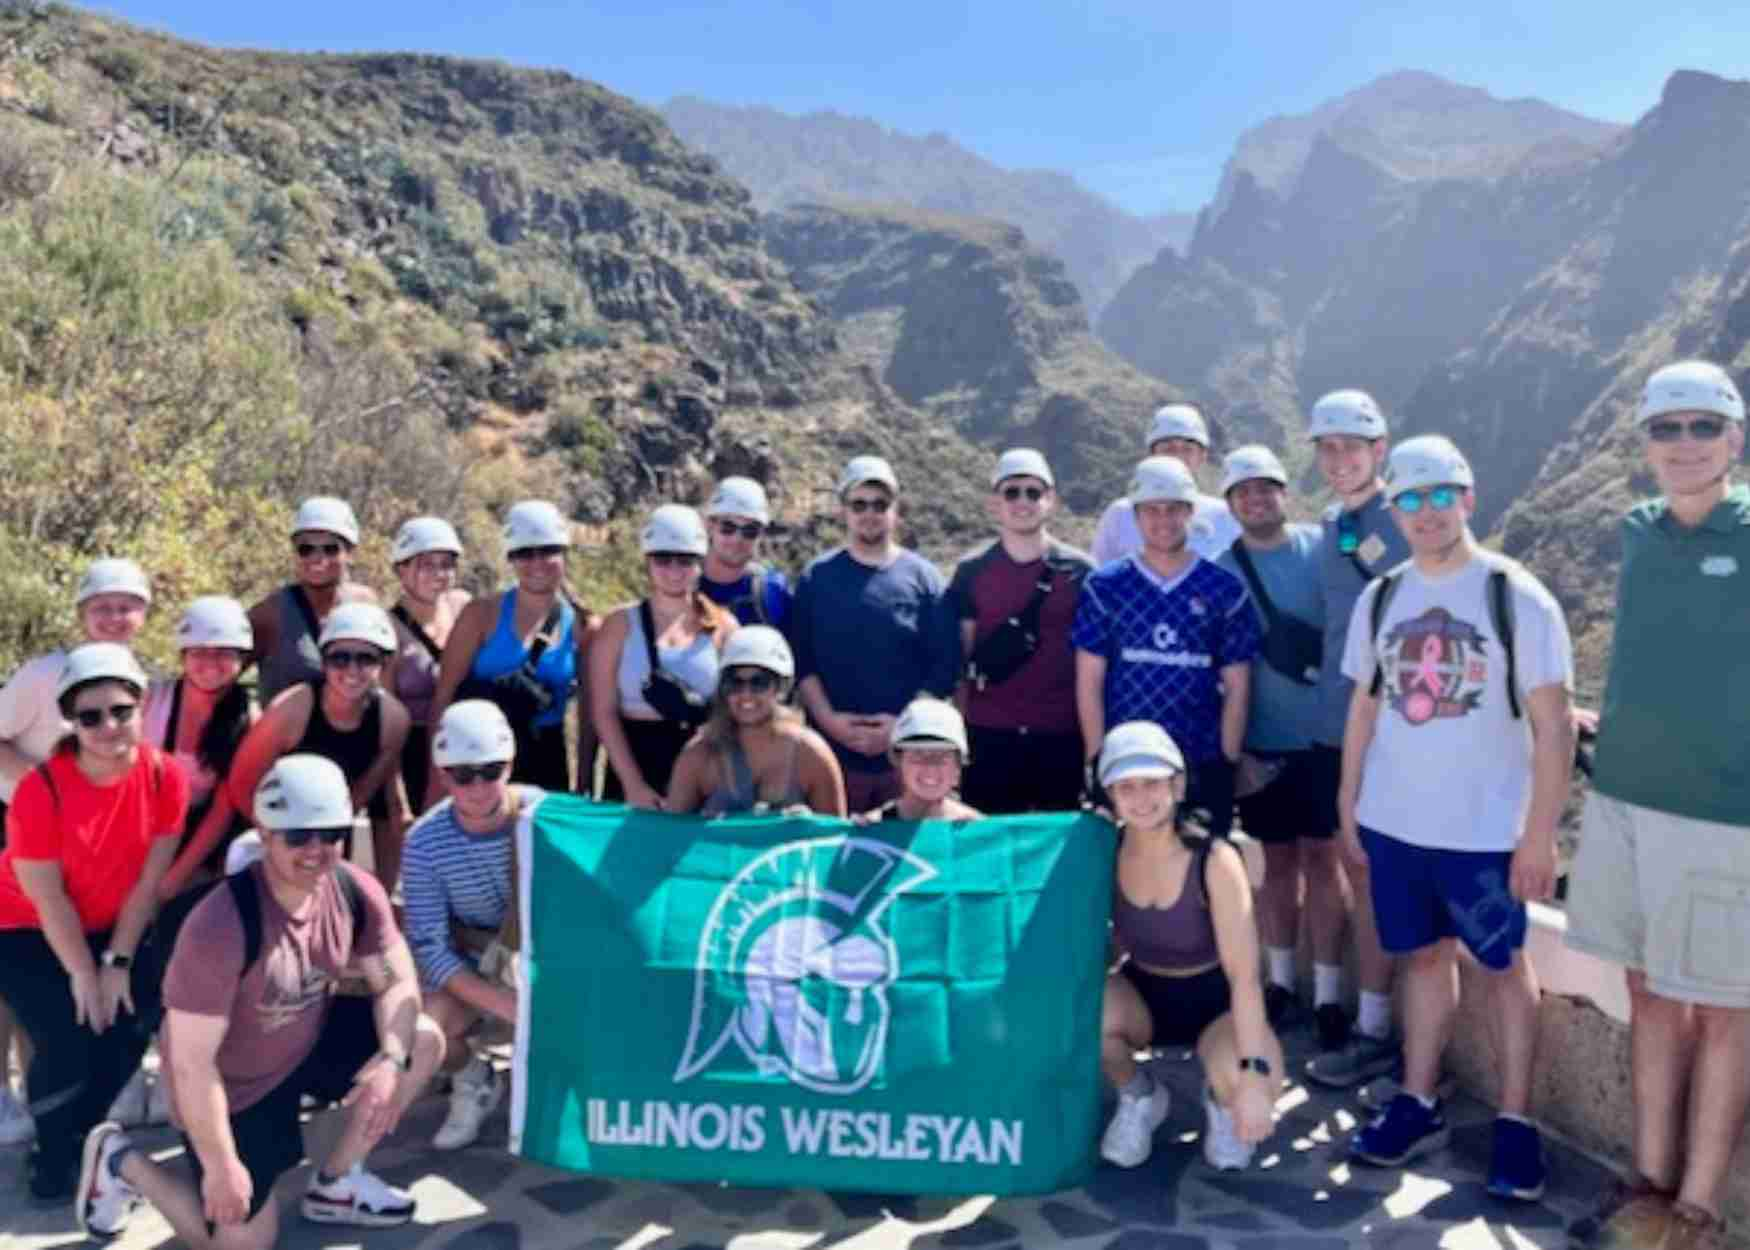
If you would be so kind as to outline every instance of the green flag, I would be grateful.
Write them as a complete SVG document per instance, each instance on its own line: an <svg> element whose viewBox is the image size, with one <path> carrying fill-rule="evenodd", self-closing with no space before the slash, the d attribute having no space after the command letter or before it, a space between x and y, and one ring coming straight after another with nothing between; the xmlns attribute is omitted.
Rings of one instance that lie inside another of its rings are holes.
<svg viewBox="0 0 1750 1250"><path fill-rule="evenodd" d="M1043 1193L1082 1183L1092 1171L1099 1116L1099 1019L1116 834L1106 821L1068 814L997 818L969 824L884 822L865 826L818 818L740 817L710 822L551 795L535 809L519 847L524 948L512 1115L512 1150L536 1161L597 1174L667 1180L925 1193Z"/></svg>

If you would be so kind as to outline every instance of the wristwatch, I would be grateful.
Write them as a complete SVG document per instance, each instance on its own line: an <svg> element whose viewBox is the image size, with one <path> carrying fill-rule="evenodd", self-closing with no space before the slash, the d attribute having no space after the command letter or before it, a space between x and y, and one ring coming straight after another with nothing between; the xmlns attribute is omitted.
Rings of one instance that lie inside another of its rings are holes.
<svg viewBox="0 0 1750 1250"><path fill-rule="evenodd" d="M105 948L101 955L101 963L103 967L121 970L127 970L131 968L133 963L133 956Z"/></svg>
<svg viewBox="0 0 1750 1250"><path fill-rule="evenodd" d="M385 1047L378 1050L380 1054L403 1072L411 1071L412 1061L411 1053L397 1055Z"/></svg>
<svg viewBox="0 0 1750 1250"><path fill-rule="evenodd" d="M1247 1056L1238 1058L1238 1066L1241 1071L1254 1071L1259 1074L1267 1077L1271 1075L1271 1066L1268 1060L1261 1056Z"/></svg>

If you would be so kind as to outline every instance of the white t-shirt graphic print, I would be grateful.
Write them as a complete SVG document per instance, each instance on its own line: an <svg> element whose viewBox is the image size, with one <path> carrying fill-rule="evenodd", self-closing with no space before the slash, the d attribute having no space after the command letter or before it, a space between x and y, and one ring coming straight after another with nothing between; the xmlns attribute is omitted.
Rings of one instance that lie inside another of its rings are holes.
<svg viewBox="0 0 1750 1250"><path fill-rule="evenodd" d="M1360 596L1351 619L1342 669L1363 690L1370 687L1376 662L1384 668L1379 715L1364 763L1356 816L1359 823L1396 839L1423 847L1470 851L1512 851L1520 837L1531 798L1532 748L1528 695L1534 689L1557 684L1572 689L1573 669L1570 635L1560 606L1538 580L1514 562L1480 551L1463 569L1432 579L1410 564L1402 567L1376 637L1370 634L1373 603L1382 582L1376 580ZM1506 691L1505 658L1489 603L1488 575L1497 567L1507 572L1522 720L1513 719Z"/></svg>

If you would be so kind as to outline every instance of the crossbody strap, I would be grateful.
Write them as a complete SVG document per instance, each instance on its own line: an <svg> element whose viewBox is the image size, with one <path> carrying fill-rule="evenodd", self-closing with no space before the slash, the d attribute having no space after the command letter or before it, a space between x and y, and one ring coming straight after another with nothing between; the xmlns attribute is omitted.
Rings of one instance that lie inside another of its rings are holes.
<svg viewBox="0 0 1750 1250"><path fill-rule="evenodd" d="M397 603L391 610L391 614L406 627L411 634L423 645L433 660L441 661L443 649L435 643L421 625L406 609L404 605Z"/></svg>
<svg viewBox="0 0 1750 1250"><path fill-rule="evenodd" d="M1249 588L1263 613L1268 627L1273 630L1278 626L1278 612L1266 591L1242 539L1235 539L1230 550Z"/></svg>

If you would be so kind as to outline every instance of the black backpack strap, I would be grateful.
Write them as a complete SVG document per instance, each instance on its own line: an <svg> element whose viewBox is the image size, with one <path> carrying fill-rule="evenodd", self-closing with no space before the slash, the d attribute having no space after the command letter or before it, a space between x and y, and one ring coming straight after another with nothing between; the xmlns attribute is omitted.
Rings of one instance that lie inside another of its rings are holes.
<svg viewBox="0 0 1750 1250"><path fill-rule="evenodd" d="M333 870L337 887L348 906L353 924L353 944L357 943L367 921L365 897L354 870L344 861L339 861Z"/></svg>
<svg viewBox="0 0 1750 1250"><path fill-rule="evenodd" d="M313 643L319 640L322 626L303 586L294 584L285 589L305 622Z"/></svg>
<svg viewBox="0 0 1750 1250"><path fill-rule="evenodd" d="M655 639L655 629L653 615L649 599L640 600L638 611L649 667L649 672L653 675L661 671L661 666Z"/></svg>
<svg viewBox="0 0 1750 1250"><path fill-rule="evenodd" d="M1508 575L1504 569L1493 569L1489 575L1488 592L1491 617L1504 653L1507 696L1511 716L1515 720L1522 719L1523 713L1519 698L1514 635L1515 629Z"/></svg>
<svg viewBox="0 0 1750 1250"><path fill-rule="evenodd" d="M1279 614L1264 587L1242 538L1236 538L1231 545L1230 551L1252 594L1262 611L1269 629L1276 629Z"/></svg>
<svg viewBox="0 0 1750 1250"><path fill-rule="evenodd" d="M419 622L405 609L404 605L398 603L391 609L391 613L428 652L433 660L441 661L442 649L430 637Z"/></svg>
<svg viewBox="0 0 1750 1250"><path fill-rule="evenodd" d="M1370 640L1374 653L1375 667L1368 693L1377 699L1383 687L1383 664L1378 653L1379 632L1383 624L1390 597L1394 592L1400 579L1400 570L1396 570L1377 579L1377 587L1370 611Z"/></svg>
<svg viewBox="0 0 1750 1250"><path fill-rule="evenodd" d="M246 868L226 876L226 883L231 892L233 903L237 910L244 937L244 957L240 978L246 975L260 957L262 938L259 892L253 868Z"/></svg>
<svg viewBox="0 0 1750 1250"><path fill-rule="evenodd" d="M174 751L182 701L184 679L179 677L172 682L172 697L163 739L161 744L166 751Z"/></svg>

